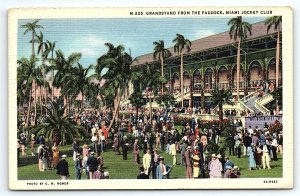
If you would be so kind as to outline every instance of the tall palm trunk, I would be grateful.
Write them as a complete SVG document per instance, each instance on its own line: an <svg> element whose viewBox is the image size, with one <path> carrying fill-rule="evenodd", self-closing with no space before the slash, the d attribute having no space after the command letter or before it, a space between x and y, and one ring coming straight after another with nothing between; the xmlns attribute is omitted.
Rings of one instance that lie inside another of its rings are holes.
<svg viewBox="0 0 300 196"><path fill-rule="evenodd" d="M36 125L37 110L37 96L36 89L37 91L36 85L37 87L35 80L34 82L34 125Z"/></svg>
<svg viewBox="0 0 300 196"><path fill-rule="evenodd" d="M152 126L152 106L151 93L149 99L150 113L150 122Z"/></svg>
<svg viewBox="0 0 300 196"><path fill-rule="evenodd" d="M34 31L32 31L32 56L35 56L34 41Z"/></svg>
<svg viewBox="0 0 300 196"><path fill-rule="evenodd" d="M240 75L240 48L241 40L242 39L238 38L238 44L237 59L237 82L236 80L237 84L237 98L239 101L239 91L240 85L239 87Z"/></svg>
<svg viewBox="0 0 300 196"><path fill-rule="evenodd" d="M192 107L193 107L193 78L191 75L190 80L190 101L189 106Z"/></svg>
<svg viewBox="0 0 300 196"><path fill-rule="evenodd" d="M183 52L181 52L181 59L180 72L180 76L181 78L180 79L181 83L180 81L181 89L181 103L182 109L184 107L183 102L184 102L184 98L183 83Z"/></svg>
<svg viewBox="0 0 300 196"><path fill-rule="evenodd" d="M223 119L223 105L221 104L219 104L219 128L221 128L221 126Z"/></svg>
<svg viewBox="0 0 300 196"><path fill-rule="evenodd" d="M247 73L245 69L244 76L244 96L247 96L248 94L248 89L249 79L250 79L248 75L249 74L251 73ZM251 71L249 70L248 70L249 72Z"/></svg>
<svg viewBox="0 0 300 196"><path fill-rule="evenodd" d="M164 77L164 61L162 55L161 55L160 59L161 57L161 73L163 79ZM161 89L161 94L164 94L164 86L162 82Z"/></svg>
<svg viewBox="0 0 300 196"><path fill-rule="evenodd" d="M82 112L84 109L84 94L82 93L81 107Z"/></svg>
<svg viewBox="0 0 300 196"><path fill-rule="evenodd" d="M117 93L116 102L115 106L114 113L113 117L109 125L108 130L110 130L115 120L118 113L118 111L120 103L121 97L119 91Z"/></svg>
<svg viewBox="0 0 300 196"><path fill-rule="evenodd" d="M51 71L52 83L52 87L51 100L54 101L54 91L55 89L53 85L54 79L54 70L53 67ZM52 50L51 58L53 61L53 52Z"/></svg>
<svg viewBox="0 0 300 196"><path fill-rule="evenodd" d="M44 90L43 94L45 102L45 105L47 105L47 89L45 84L46 78L45 62L45 57L43 57L43 47L41 50L42 61L43 69L43 92ZM47 110L45 111L46 113L47 115Z"/></svg>
<svg viewBox="0 0 300 196"><path fill-rule="evenodd" d="M31 113L30 115L31 104L32 90L32 86L30 90L29 101L27 111L27 112L26 126L29 126L30 119Z"/></svg>
<svg viewBox="0 0 300 196"><path fill-rule="evenodd" d="M277 31L277 38L276 53L276 89L278 89L279 85L279 66L280 50L280 33L278 29ZM278 115L279 111L279 106L277 102L276 103L276 112Z"/></svg>
<svg viewBox="0 0 300 196"><path fill-rule="evenodd" d="M51 75L52 79L52 87L51 100L54 101L54 94L55 88L53 84L54 80L54 71L52 68L52 77Z"/></svg>
<svg viewBox="0 0 300 196"><path fill-rule="evenodd" d="M67 98L68 97L64 96L64 116L63 114L64 118L67 114Z"/></svg>
<svg viewBox="0 0 300 196"><path fill-rule="evenodd" d="M41 94L42 88L42 86L39 87L40 94L39 99L40 109L40 113L42 116L43 112L43 108L42 106L43 102L42 104L43 99L42 101L43 97Z"/></svg>

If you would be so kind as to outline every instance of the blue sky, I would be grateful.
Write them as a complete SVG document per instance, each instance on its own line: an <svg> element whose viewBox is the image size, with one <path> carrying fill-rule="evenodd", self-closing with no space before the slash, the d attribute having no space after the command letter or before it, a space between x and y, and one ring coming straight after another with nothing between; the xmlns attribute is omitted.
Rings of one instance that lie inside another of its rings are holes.
<svg viewBox="0 0 300 196"><path fill-rule="evenodd" d="M82 52L82 58L79 62L87 67L90 64L96 64L96 60L108 50L103 43L110 42L116 45L123 44L128 52L130 48L133 57L153 52L153 42L159 40L164 40L167 48L173 46L172 41L177 33L184 35L188 39L192 41L198 39L221 32L228 31L228 27L227 23L229 19L224 17L220 18L206 18L197 18L129 18L97 19L41 19L39 23L45 29L41 29L44 35L44 40L56 41L56 49L62 50L66 56L74 52ZM31 33L24 35L24 29L18 28L18 58L25 57L29 57L31 53L31 45L29 42L31 39ZM244 17L243 20L252 23L263 21L265 17ZM32 20L19 20L19 26L34 21Z"/></svg>

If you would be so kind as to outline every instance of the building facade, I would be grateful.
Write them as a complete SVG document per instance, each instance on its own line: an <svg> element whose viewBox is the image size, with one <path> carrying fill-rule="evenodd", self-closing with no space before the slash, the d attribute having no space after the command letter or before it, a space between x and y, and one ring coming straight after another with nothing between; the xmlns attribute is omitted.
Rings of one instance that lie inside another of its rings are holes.
<svg viewBox="0 0 300 196"><path fill-rule="evenodd" d="M193 41L192 42L190 53L185 53L183 59L184 68L183 75L184 97L184 106L198 107L201 103L201 100L211 96L210 93L214 87L228 89L232 89L233 95L237 95L236 83L237 85L237 66L236 62L237 58L237 44L234 40L230 38L229 31L207 37ZM268 33L263 21L252 25L252 34L246 39L241 41L240 70L240 96L244 96L254 91L263 84L275 84L276 74L275 63L277 34L272 28ZM168 48L173 55L165 60L164 71L164 76L167 81L166 86L168 92L174 94L175 98L179 96L180 92L180 55L174 52L173 48ZM135 58L137 59L131 66L142 66L147 63L152 64L156 64L160 70L160 64L153 59L153 53ZM281 86L282 80L282 62L280 57L279 83ZM281 40L280 42L280 51L281 49Z"/></svg>

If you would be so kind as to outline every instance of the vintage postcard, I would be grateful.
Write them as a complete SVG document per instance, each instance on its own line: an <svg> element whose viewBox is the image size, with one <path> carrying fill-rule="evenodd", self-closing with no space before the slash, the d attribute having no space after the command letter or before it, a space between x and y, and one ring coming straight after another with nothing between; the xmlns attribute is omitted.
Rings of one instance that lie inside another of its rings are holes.
<svg viewBox="0 0 300 196"><path fill-rule="evenodd" d="M293 187L293 12L291 7L192 7L136 8L43 8L10 9L8 14L9 90L9 188L13 190L155 189L287 189Z"/></svg>

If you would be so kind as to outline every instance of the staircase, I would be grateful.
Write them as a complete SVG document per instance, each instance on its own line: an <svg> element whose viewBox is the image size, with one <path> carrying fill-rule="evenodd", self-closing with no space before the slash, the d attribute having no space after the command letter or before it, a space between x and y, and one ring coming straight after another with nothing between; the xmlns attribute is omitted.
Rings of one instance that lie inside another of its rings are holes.
<svg viewBox="0 0 300 196"><path fill-rule="evenodd" d="M244 97L238 101L235 101L232 106L227 104L223 105L223 110L232 110L234 109L241 112L243 110L249 111L254 114L257 113L261 113L264 115L270 115L270 110L269 110L264 106L274 100L273 96L271 94L267 94L262 97L259 97L257 92L254 92ZM217 109L217 108L218 107L214 108Z"/></svg>
<svg viewBox="0 0 300 196"><path fill-rule="evenodd" d="M269 103L274 100L273 96L271 94L267 94L262 97L260 97L258 96L258 92L254 92L246 96L240 100L242 103L243 104L247 106L247 107L251 109L250 111L253 113L261 113L264 115L270 115L270 110L267 109L264 105L268 104Z"/></svg>

